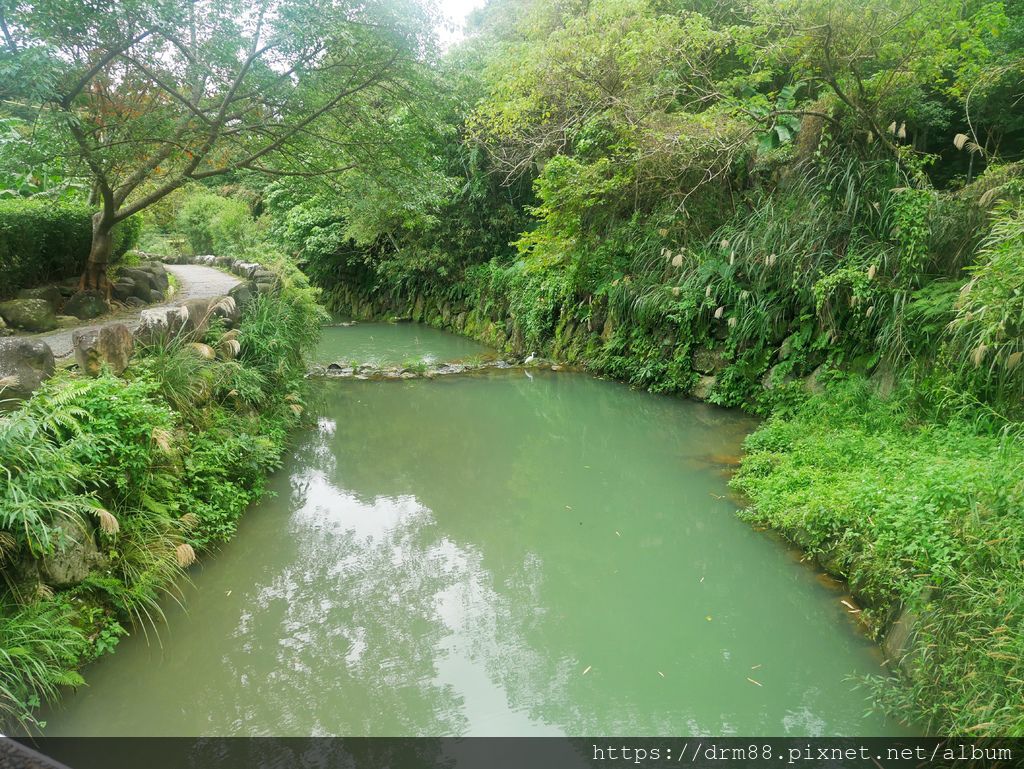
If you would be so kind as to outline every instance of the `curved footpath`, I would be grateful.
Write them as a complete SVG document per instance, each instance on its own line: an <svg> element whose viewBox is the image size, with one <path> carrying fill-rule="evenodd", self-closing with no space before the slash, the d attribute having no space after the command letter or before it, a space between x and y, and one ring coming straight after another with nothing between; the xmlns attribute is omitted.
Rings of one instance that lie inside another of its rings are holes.
<svg viewBox="0 0 1024 769"><path fill-rule="evenodd" d="M74 332L89 329L96 329L117 323L125 324L133 331L138 327L142 310L170 309L188 300L210 298L225 295L232 288L241 282L239 278L215 268L190 264L165 264L165 269L176 277L178 289L167 301L131 311L123 311L105 316L97 322L87 322L71 327L24 337L45 342L49 345L55 358L59 359L67 357L73 353L72 338Z"/></svg>

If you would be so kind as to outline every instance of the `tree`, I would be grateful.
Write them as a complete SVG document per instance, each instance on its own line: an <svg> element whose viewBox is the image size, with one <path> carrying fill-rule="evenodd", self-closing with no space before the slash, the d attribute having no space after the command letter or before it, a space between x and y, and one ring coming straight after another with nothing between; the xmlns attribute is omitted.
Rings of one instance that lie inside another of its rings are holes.
<svg viewBox="0 0 1024 769"><path fill-rule="evenodd" d="M254 4L233 0L115 0L98 4L77 0L44 0L14 4L2 15L6 65L23 79L23 88L63 130L70 155L78 157L91 180L93 198L99 209L94 216L92 246L81 286L109 290L106 276L114 226L184 185L245 170L281 176L313 176L340 173L372 160L374 147L362 140L359 129L388 116L392 102L402 99L428 43L419 36L429 27L418 7L385 0L258 0Z"/></svg>

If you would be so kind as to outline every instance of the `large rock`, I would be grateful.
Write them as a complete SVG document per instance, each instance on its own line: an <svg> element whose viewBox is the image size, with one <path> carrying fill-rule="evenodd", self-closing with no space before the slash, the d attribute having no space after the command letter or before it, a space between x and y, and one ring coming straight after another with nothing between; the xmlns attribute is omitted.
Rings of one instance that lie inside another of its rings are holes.
<svg viewBox="0 0 1024 769"><path fill-rule="evenodd" d="M0 315L9 326L32 332L52 330L57 327L56 317L54 308L48 301L36 298L16 299L0 303Z"/></svg>
<svg viewBox="0 0 1024 769"><path fill-rule="evenodd" d="M0 338L0 398L13 397L29 397L54 371L55 364L53 355L49 346L43 341L20 338Z"/></svg>
<svg viewBox="0 0 1024 769"><path fill-rule="evenodd" d="M698 381L693 387L690 392L690 397L700 400L707 400L716 384L717 378L713 376L701 376Z"/></svg>
<svg viewBox="0 0 1024 769"><path fill-rule="evenodd" d="M230 296L221 296L210 300L209 316L211 321L217 318L222 320L225 327L229 329L235 327L239 322L241 315L240 310L234 298Z"/></svg>
<svg viewBox="0 0 1024 769"><path fill-rule="evenodd" d="M102 292L95 290L86 290L78 292L68 299L63 309L65 314L73 315L83 320L89 320L100 316L108 312L110 308Z"/></svg>
<svg viewBox="0 0 1024 769"><path fill-rule="evenodd" d="M64 543L55 553L45 556L38 561L38 572L41 580L55 587L62 588L78 584L87 578L91 572L103 567L106 561L96 544L92 527L88 524L60 518L54 526L62 531Z"/></svg>
<svg viewBox="0 0 1024 769"><path fill-rule="evenodd" d="M722 352L706 346L700 346L695 349L692 356L691 366L693 370L701 374L716 374L725 368L726 362Z"/></svg>
<svg viewBox="0 0 1024 769"><path fill-rule="evenodd" d="M145 309L140 312L140 320L135 332L135 337L143 344L152 344L172 333L175 327L180 327L177 308L171 309L161 308L163 309Z"/></svg>
<svg viewBox="0 0 1024 769"><path fill-rule="evenodd" d="M177 310L181 319L180 330L185 334L191 334L198 339L203 337L208 329L211 316L211 299L196 298L185 301Z"/></svg>
<svg viewBox="0 0 1024 769"><path fill-rule="evenodd" d="M48 302L53 308L55 312L63 301L63 296L60 289L57 285L47 285L39 287L22 289L18 292L17 297L21 299L41 299Z"/></svg>
<svg viewBox="0 0 1024 769"><path fill-rule="evenodd" d="M116 300L122 302L126 302L129 297L134 296L137 287L135 281L122 275L118 277L112 288L112 297Z"/></svg>
<svg viewBox="0 0 1024 769"><path fill-rule="evenodd" d="M253 299L253 291L249 284L243 282L236 285L229 290L228 295L233 298L240 312L244 312L245 308Z"/></svg>
<svg viewBox="0 0 1024 769"><path fill-rule="evenodd" d="M123 279L131 281L137 286L153 289L156 285L150 273L142 269L130 267L122 267L118 274L118 283Z"/></svg>
<svg viewBox="0 0 1024 769"><path fill-rule="evenodd" d="M137 269L141 270L147 274L151 280L153 289L165 293L169 286L169 280L167 272L162 262L155 260L150 260L139 264Z"/></svg>
<svg viewBox="0 0 1024 769"><path fill-rule="evenodd" d="M75 358L81 371L90 376L99 376L104 364L108 365L115 375L121 374L128 365L134 346L134 341L131 331L123 324L118 323L99 328L75 331L72 338Z"/></svg>

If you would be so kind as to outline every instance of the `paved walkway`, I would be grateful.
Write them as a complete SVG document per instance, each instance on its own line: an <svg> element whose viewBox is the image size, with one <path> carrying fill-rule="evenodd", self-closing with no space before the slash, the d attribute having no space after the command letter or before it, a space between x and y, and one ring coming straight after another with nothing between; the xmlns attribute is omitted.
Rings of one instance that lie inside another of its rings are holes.
<svg viewBox="0 0 1024 769"><path fill-rule="evenodd" d="M213 268L199 265L175 265L167 264L165 269L177 278L177 290L168 302L152 305L136 310L125 311L104 316L96 321L86 321L73 327L33 335L28 338L44 341L49 345L56 359L64 358L72 354L72 337L74 331L99 328L117 323L123 323L133 330L138 326L142 309L168 309L190 299L207 298L224 295L234 286L241 282L234 276Z"/></svg>

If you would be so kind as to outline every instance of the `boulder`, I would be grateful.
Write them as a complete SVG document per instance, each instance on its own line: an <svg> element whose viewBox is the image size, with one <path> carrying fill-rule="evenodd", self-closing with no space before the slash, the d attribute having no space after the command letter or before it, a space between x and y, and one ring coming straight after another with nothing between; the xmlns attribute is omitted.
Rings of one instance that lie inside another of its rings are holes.
<svg viewBox="0 0 1024 769"><path fill-rule="evenodd" d="M56 318L57 324L59 328L71 328L80 324L81 322L79 318L69 315L57 315Z"/></svg>
<svg viewBox="0 0 1024 769"><path fill-rule="evenodd" d="M233 298L240 312L244 310L247 305L253 300L253 291L249 284L243 282L236 285L229 290L228 295Z"/></svg>
<svg viewBox="0 0 1024 769"><path fill-rule="evenodd" d="M154 289L164 293L169 287L169 280L167 272L164 266L161 262L153 260L141 263L138 268L147 274L150 278Z"/></svg>
<svg viewBox="0 0 1024 769"><path fill-rule="evenodd" d="M41 299L28 298L24 299L16 299L0 303L0 316L11 327L33 332L52 330L57 327L56 318L54 308L48 301Z"/></svg>
<svg viewBox="0 0 1024 769"><path fill-rule="evenodd" d="M133 295L128 297L124 300L124 304L128 307L135 309L140 309L146 306L147 302L143 300L138 297Z"/></svg>
<svg viewBox="0 0 1024 769"><path fill-rule="evenodd" d="M201 338L208 331L211 314L211 300L198 298L187 300L178 309L180 320L180 329L185 333L194 334L197 338Z"/></svg>
<svg viewBox="0 0 1024 769"><path fill-rule="evenodd" d="M64 312L84 320L96 318L108 312L110 308L102 292L95 290L86 290L78 292L68 299L64 307Z"/></svg>
<svg viewBox="0 0 1024 769"><path fill-rule="evenodd" d="M717 378L713 376L701 376L698 381L691 390L690 397L700 400L707 400L713 389L716 383Z"/></svg>
<svg viewBox="0 0 1024 769"><path fill-rule="evenodd" d="M17 293L17 298L22 299L41 299L48 302L53 308L55 312L63 301L63 296L60 289L57 285L47 285L41 287L22 289Z"/></svg>
<svg viewBox="0 0 1024 769"><path fill-rule="evenodd" d="M86 579L90 573L104 566L106 561L96 544L92 526L83 522L73 521L60 517L53 526L62 531L63 546L59 546L56 552L45 556L38 561L38 572L41 580L57 588L69 587L79 583Z"/></svg>
<svg viewBox="0 0 1024 769"><path fill-rule="evenodd" d="M99 328L75 331L72 338L75 359L81 371L90 376L98 376L104 364L108 365L115 375L120 375L127 366L134 347L134 340L131 332L126 325L118 323Z"/></svg>
<svg viewBox="0 0 1024 769"><path fill-rule="evenodd" d="M135 331L135 338L144 344L151 344L173 332L172 326L180 327L177 308L172 309L145 309L141 311L139 324Z"/></svg>
<svg viewBox="0 0 1024 769"><path fill-rule="evenodd" d="M136 284L132 279L122 276L120 276L115 283L112 288L111 294L114 299L123 303L131 296L135 296Z"/></svg>
<svg viewBox="0 0 1024 769"><path fill-rule="evenodd" d="M703 374L713 374L722 370L726 364L723 354L721 352L706 346L700 346L695 349L692 356L691 366L694 371Z"/></svg>
<svg viewBox="0 0 1024 769"><path fill-rule="evenodd" d="M132 282L136 285L151 289L155 287L153 279L149 272L135 267L122 267L118 274L118 282L124 279Z"/></svg>
<svg viewBox="0 0 1024 769"><path fill-rule="evenodd" d="M224 322L225 327L229 329L236 326L241 317L241 313L234 298L230 296L222 296L210 300L210 307L209 311L210 319L219 318Z"/></svg>
<svg viewBox="0 0 1024 769"><path fill-rule="evenodd" d="M43 341L20 338L0 338L0 398L15 397L27 398L33 392L54 372L55 363L51 348Z"/></svg>

